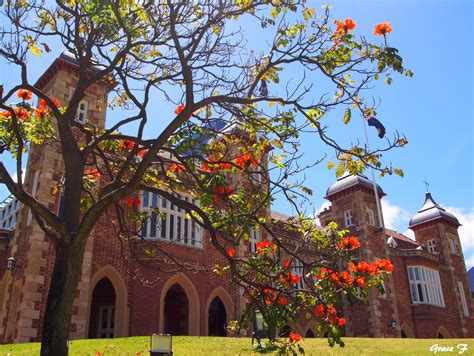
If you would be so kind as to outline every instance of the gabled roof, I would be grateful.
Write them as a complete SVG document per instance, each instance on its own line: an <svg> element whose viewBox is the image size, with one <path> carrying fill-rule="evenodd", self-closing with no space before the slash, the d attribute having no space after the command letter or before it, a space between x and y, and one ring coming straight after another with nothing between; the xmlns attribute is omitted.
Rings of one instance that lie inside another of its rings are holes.
<svg viewBox="0 0 474 356"><path fill-rule="evenodd" d="M427 192L425 197L425 201L420 209L411 219L409 223L409 229L417 225L431 221L439 219L443 219L452 223L458 226L461 225L455 216L447 211L436 203L429 192Z"/></svg>
<svg viewBox="0 0 474 356"><path fill-rule="evenodd" d="M395 239L398 248L406 249L409 248L415 249L421 245L420 243L396 231L389 229L386 228L385 231L387 235L387 238L392 237Z"/></svg>

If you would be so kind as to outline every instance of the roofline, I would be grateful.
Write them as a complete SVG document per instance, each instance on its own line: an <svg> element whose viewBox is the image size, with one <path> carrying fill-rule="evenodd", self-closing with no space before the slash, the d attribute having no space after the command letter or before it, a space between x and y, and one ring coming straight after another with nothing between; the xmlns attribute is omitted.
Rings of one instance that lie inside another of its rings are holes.
<svg viewBox="0 0 474 356"><path fill-rule="evenodd" d="M60 69L64 68L68 68L77 71L79 67L77 63L74 63L68 60L61 54L60 56L56 58L53 62L37 80L34 85L37 89L42 90L47 86ZM109 88L109 91L113 89L118 83L114 80L110 81L102 80ZM89 72L93 72L92 70Z"/></svg>

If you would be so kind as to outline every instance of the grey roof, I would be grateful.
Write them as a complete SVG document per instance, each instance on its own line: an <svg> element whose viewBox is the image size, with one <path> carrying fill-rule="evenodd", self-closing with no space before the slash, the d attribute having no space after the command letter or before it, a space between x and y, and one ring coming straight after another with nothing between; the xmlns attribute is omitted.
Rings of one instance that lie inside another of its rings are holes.
<svg viewBox="0 0 474 356"><path fill-rule="evenodd" d="M370 180L366 177L362 175L350 175L349 173L345 173L334 183L328 188L326 194L326 198L337 193L349 188L357 185L361 185L368 188L373 190L373 186L374 182ZM379 194L379 198L386 195L378 184L376 184L377 189Z"/></svg>
<svg viewBox="0 0 474 356"><path fill-rule="evenodd" d="M64 51L60 54L59 58L69 62L75 65L79 65L79 62L75 54L69 51ZM92 67L93 71L96 72L97 72L106 68L102 65L97 64Z"/></svg>
<svg viewBox="0 0 474 356"><path fill-rule="evenodd" d="M444 219L458 225L461 225L456 217L452 214L448 212L443 208L436 203L429 192L426 193L425 201L423 205L420 209L411 219L409 223L410 228L417 225L434 220L439 219Z"/></svg>

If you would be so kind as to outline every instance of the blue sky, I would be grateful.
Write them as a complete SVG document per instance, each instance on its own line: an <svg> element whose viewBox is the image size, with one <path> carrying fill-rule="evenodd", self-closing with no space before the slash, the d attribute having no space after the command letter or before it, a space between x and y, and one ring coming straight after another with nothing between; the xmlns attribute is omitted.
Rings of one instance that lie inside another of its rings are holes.
<svg viewBox="0 0 474 356"><path fill-rule="evenodd" d="M473 136L474 132L472 103L473 95L473 5L471 0L422 1L418 0L342 0L330 2L334 19L351 18L358 24L354 34L371 36L374 24L389 21L394 31L389 36L391 45L399 49L406 67L414 72L414 78L396 76L392 86L378 85L372 94L381 101L377 116L384 124L389 135L397 130L407 136L409 144L406 148L393 151L387 154L385 160L405 170L405 178L387 177L377 180L386 193L384 211L387 226L402 232L407 230L408 220L421 206L424 200L425 187L422 181L426 178L430 184L429 188L435 200L457 216L463 225L459 230L468 268L474 265L474 249ZM334 172L321 167L316 167L307 173L306 185L314 190L313 201L316 209L323 205L326 188L335 180ZM61 49L53 45L53 53L32 60L30 76L34 80L44 71ZM327 153L329 159L333 158L333 152L315 143L311 138L305 136L303 144L304 159ZM14 70L1 64L0 83L6 84L14 82ZM351 138L358 137L363 140L363 132L360 123L354 118L349 127ZM277 202L274 208L285 213L292 212L283 202ZM258 47L261 36L250 36L249 45ZM312 0L307 3L320 12L323 2ZM375 145L379 143L376 133L369 131L371 144ZM6 187L0 186L0 198L7 195ZM345 131L337 134L341 140L347 139ZM11 168L11 163L3 154L1 158Z"/></svg>

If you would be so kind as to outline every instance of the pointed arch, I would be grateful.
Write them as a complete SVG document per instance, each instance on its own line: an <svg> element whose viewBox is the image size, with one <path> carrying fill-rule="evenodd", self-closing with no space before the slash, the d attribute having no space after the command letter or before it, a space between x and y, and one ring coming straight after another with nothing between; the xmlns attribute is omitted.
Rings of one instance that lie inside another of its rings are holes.
<svg viewBox="0 0 474 356"><path fill-rule="evenodd" d="M209 332L209 309L212 302L217 296L224 305L227 317L227 321L231 320L231 317L234 315L233 310L233 306L234 304L232 299L226 289L225 290L221 285L212 291L207 300L205 310L206 311L204 335L208 336Z"/></svg>
<svg viewBox="0 0 474 356"><path fill-rule="evenodd" d="M165 282L162 289L160 297L159 326L159 332L164 333L164 305L166 296L170 288L176 284L178 284L184 291L188 300L189 306L188 331L190 336L199 336L200 307L199 298L197 291L190 279L183 273L179 273L174 275Z"/></svg>
<svg viewBox="0 0 474 356"><path fill-rule="evenodd" d="M88 332L90 323L90 316L93 292L97 284L101 279L106 278L112 283L116 295L115 304L115 308L114 337L126 337L129 333L129 311L127 287L118 271L112 265L106 265L97 271L91 279L89 285L89 291L86 326L85 330Z"/></svg>
<svg viewBox="0 0 474 356"><path fill-rule="evenodd" d="M413 338L415 337L413 332L411 328L410 328L408 324L404 323L403 323L401 327L401 337L404 338Z"/></svg>
<svg viewBox="0 0 474 356"><path fill-rule="evenodd" d="M450 338L450 335L448 331L444 326L440 326L435 336L437 338Z"/></svg>
<svg viewBox="0 0 474 356"><path fill-rule="evenodd" d="M306 326L304 330L304 334L303 334L305 338L309 338L321 337L321 333L320 331L318 332L315 327L317 322L311 321Z"/></svg>

